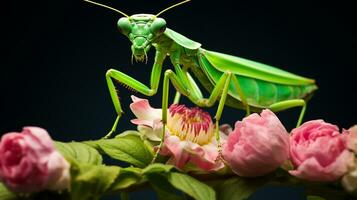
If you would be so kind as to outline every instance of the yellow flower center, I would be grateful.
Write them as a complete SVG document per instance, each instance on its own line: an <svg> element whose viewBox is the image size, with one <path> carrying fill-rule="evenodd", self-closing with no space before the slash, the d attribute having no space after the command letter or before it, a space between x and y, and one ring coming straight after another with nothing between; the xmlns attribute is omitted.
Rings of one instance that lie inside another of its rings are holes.
<svg viewBox="0 0 357 200"><path fill-rule="evenodd" d="M210 143L214 135L214 126L211 118L209 114L198 108L193 108L189 109L183 105L174 104L170 106L169 111L168 117L167 126L171 135L175 135L182 140L190 141L196 143L200 145L204 145L205 144Z"/></svg>

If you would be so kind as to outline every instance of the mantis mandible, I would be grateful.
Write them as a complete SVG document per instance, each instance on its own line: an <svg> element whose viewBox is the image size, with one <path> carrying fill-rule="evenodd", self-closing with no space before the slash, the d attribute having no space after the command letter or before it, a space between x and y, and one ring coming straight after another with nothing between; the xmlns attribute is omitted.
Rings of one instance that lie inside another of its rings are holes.
<svg viewBox="0 0 357 200"><path fill-rule="evenodd" d="M156 51L150 79L150 87L120 71L113 69L107 70L106 79L111 97L116 111L117 117L111 130L106 137L110 137L117 127L118 122L123 112L113 79L146 96L151 96L157 93L162 72L162 65L165 58L169 57L174 69L167 69L164 73L163 81L162 114L163 131L160 148L164 139L165 127L167 120L169 86L170 82L176 90L174 103L178 103L181 94L200 107L212 107L218 100L218 107L215 115L216 137L219 145L219 133L218 129L223 109L225 105L245 110L247 115L252 111L259 111L267 107L275 112L295 107L302 107L298 121L297 126L301 124L306 108L306 101L317 88L314 80L290 73L271 66L238 57L212 51L201 48L201 44L190 39L166 27L166 21L158 16L170 9L191 0L186 0L169 7L155 15L151 14L136 14L130 16L116 9L88 0L84 1L113 10L125 16L119 19L117 24L119 31L127 37L131 42L132 59L140 62L147 61L147 53L152 45ZM210 93L209 97L203 97L202 93L192 76L197 78L202 86Z"/></svg>

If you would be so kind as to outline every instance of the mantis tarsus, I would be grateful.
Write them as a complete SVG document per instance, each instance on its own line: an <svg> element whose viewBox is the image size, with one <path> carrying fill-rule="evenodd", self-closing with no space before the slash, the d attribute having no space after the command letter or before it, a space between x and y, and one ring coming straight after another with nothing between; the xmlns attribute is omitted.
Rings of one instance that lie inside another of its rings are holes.
<svg viewBox="0 0 357 200"><path fill-rule="evenodd" d="M113 104L118 115L111 130L106 137L110 136L116 129L119 120L122 114L122 108L116 90L113 79L144 95L151 96L156 94L158 89L162 72L162 65L165 58L169 57L174 69L167 69L164 73L162 103L162 113L163 133L164 135L167 118L169 83L173 85L177 92L173 103L178 103L181 94L200 107L211 107L218 100L218 107L215 115L216 125L216 138L219 144L218 128L224 106L226 105L236 108L246 110L246 114L266 108L270 109L275 112L298 106L302 107L297 126L301 124L306 108L306 101L317 88L314 80L293 74L268 65L229 55L203 49L200 44L166 27L166 21L158 16L169 9L189 1L187 0L174 5L156 14L137 14L129 16L121 11L99 3L86 0L84 1L113 10L123 15L118 21L117 25L121 33L128 37L131 42L132 59L143 62L147 60L147 53L152 45L156 51L150 79L150 87L144 84L120 71L113 69L107 71L106 78ZM209 98L203 97L200 89L190 74L193 74L210 94ZM164 138L162 136L161 145Z"/></svg>

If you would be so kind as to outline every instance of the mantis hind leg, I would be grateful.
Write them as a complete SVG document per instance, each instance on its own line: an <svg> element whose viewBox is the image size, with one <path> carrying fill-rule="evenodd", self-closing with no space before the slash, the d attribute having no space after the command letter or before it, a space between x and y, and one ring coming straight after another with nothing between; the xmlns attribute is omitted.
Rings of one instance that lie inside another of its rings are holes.
<svg viewBox="0 0 357 200"><path fill-rule="evenodd" d="M291 99L293 100L289 100L278 102L273 104L268 107L270 109L274 112L280 111L283 110L290 108L297 107L302 107L299 117L296 127L298 127L301 125L306 109L306 101L303 99Z"/></svg>

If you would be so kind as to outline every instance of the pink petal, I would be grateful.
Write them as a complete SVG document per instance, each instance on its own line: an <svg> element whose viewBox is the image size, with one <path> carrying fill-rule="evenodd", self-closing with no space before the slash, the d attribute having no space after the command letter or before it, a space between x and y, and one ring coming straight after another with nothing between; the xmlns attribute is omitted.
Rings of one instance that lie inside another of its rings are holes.
<svg viewBox="0 0 357 200"><path fill-rule="evenodd" d="M48 159L48 163L47 166L50 173L49 175L49 179L47 184L47 188L53 190L62 190L68 188L68 187L70 183L70 177L69 172L70 166L69 164L63 157L60 153L56 151L51 154Z"/></svg>
<svg viewBox="0 0 357 200"><path fill-rule="evenodd" d="M37 148L44 148L50 151L53 151L54 149L53 141L52 140L48 133L45 129L39 127L35 127L27 126L29 127L24 127L22 133L23 134L27 137L24 138L26 138L29 145L35 145L32 147ZM36 146L39 145L41 146Z"/></svg>
<svg viewBox="0 0 357 200"><path fill-rule="evenodd" d="M170 137L166 137L164 143L164 147L161 153L164 155L171 155L171 159L169 161L170 164L172 164L181 169L184 167L189 160L189 153L184 150L187 144L187 142L182 141L176 136L168 136Z"/></svg>
<svg viewBox="0 0 357 200"><path fill-rule="evenodd" d="M130 107L135 116L140 120L150 120L161 119L162 115L162 113L161 109L156 109L151 107L147 99L143 99L136 97L133 94L131 97L133 101L134 102L130 104Z"/></svg>
<svg viewBox="0 0 357 200"><path fill-rule="evenodd" d="M292 170L288 172L293 175L302 179L313 181L334 181L341 177L344 173L346 173L348 169L348 165L353 161L353 155L349 152L346 149L337 159L335 162L330 165L326 167L321 166L319 162L317 161L315 157L308 158L304 162L300 164L296 170Z"/></svg>
<svg viewBox="0 0 357 200"><path fill-rule="evenodd" d="M162 129L157 129L153 128L143 125L138 125L137 130L138 128L139 133L143 135L145 139L146 138L147 138L151 141L157 141L157 142L161 141L161 139Z"/></svg>
<svg viewBox="0 0 357 200"><path fill-rule="evenodd" d="M196 144L193 146L191 154L192 154L191 157L190 161L200 168L206 171L216 171L224 167L224 166L223 162L219 159L217 159L218 155L219 155L217 146L215 144L211 143L203 146L200 146Z"/></svg>

